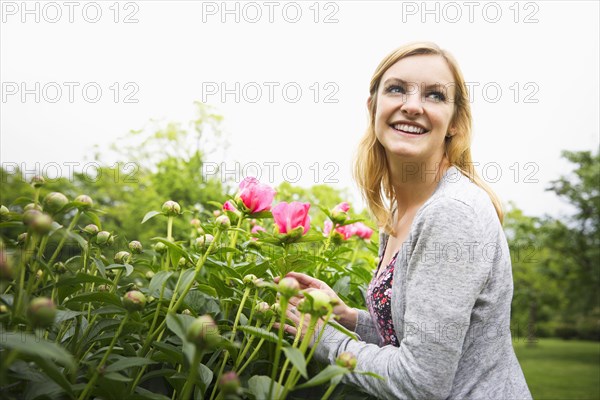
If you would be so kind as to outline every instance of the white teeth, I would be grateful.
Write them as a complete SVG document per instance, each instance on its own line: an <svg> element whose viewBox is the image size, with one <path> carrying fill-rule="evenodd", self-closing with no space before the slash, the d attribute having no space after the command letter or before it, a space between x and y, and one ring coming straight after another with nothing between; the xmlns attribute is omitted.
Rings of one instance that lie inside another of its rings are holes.
<svg viewBox="0 0 600 400"><path fill-rule="evenodd" d="M411 125L405 124L396 124L395 126L394 124L394 129L403 131L411 133L421 134L425 132L425 129Z"/></svg>

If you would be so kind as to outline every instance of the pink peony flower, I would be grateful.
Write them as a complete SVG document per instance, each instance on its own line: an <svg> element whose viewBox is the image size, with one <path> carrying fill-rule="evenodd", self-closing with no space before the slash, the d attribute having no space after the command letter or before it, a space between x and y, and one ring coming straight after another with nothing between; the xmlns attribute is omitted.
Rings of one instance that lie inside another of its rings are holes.
<svg viewBox="0 0 600 400"><path fill-rule="evenodd" d="M310 229L310 219L308 212L310 208L310 204L295 201L290 203L284 202L278 203L272 210L273 217L280 233L286 234L299 227L303 227L303 235Z"/></svg>
<svg viewBox="0 0 600 400"><path fill-rule="evenodd" d="M239 184L239 191L235 199L240 199L249 211L251 213L255 213L270 210L272 202L276 193L274 189L265 184L261 184L255 177L247 177Z"/></svg>
<svg viewBox="0 0 600 400"><path fill-rule="evenodd" d="M256 233L260 231L267 231L263 227L259 225L255 225L251 230L251 233Z"/></svg>
<svg viewBox="0 0 600 400"><path fill-rule="evenodd" d="M357 222L353 224L354 226L355 234L361 238L366 240L370 239L373 233L373 230L361 222Z"/></svg>
<svg viewBox="0 0 600 400"><path fill-rule="evenodd" d="M346 240L347 240L355 234L355 231L354 224L350 224L350 225L341 226L336 228L336 231L342 234L345 241Z"/></svg>
<svg viewBox="0 0 600 400"><path fill-rule="evenodd" d="M323 234L328 237L333 227L333 224L331 220L327 220L324 223L324 225Z"/></svg>
<svg viewBox="0 0 600 400"><path fill-rule="evenodd" d="M335 211L348 212L350 208L348 202L342 202L334 207L333 211Z"/></svg>
<svg viewBox="0 0 600 400"><path fill-rule="evenodd" d="M223 204L223 210L228 211L236 212L238 211L234 205L232 201L228 200Z"/></svg>

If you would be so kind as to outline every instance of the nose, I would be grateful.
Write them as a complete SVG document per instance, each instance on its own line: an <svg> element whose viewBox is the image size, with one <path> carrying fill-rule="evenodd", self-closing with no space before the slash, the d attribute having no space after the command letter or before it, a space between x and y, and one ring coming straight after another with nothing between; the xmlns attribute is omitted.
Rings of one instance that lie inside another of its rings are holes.
<svg viewBox="0 0 600 400"><path fill-rule="evenodd" d="M403 103L401 107L402 113L408 115L419 115L423 113L423 109L420 94L416 91L410 91L403 96Z"/></svg>

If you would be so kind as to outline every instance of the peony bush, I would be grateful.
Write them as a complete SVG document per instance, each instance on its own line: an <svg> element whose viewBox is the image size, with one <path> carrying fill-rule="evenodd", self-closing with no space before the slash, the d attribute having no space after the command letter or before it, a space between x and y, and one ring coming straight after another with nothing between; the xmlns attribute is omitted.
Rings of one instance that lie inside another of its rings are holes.
<svg viewBox="0 0 600 400"><path fill-rule="evenodd" d="M166 200L159 210L148 212L140 223L156 218L164 221L165 235L146 243L102 229L102 210L96 209L92 198L83 194L72 200L60 192L44 193L44 179L36 176L31 183L31 198L21 198L9 206L1 205L0 282L0 393L2 398L27 399L55 398L74 399L263 399L348 397L348 389L339 383L344 373L372 373L357 370L354 354L344 353L335 365L321 365L313 359L314 348L309 345L319 318L353 338L353 334L335 322L332 300L325 292L300 293L298 281L285 275L292 271L304 272L326 281L348 305L362 307L364 292L373 272L375 244L370 241L373 231L361 221L350 219L350 205L345 202L329 208L304 202L276 202L276 190L250 177L241 182L237 193L211 211L184 210L176 200ZM290 297L298 295L305 297L298 307L310 324L304 340L284 333L285 311ZM323 227L311 226L310 211L324 213L328 219ZM189 229L178 233L174 228L175 219L189 220ZM353 389L353 398L360 398Z"/></svg>

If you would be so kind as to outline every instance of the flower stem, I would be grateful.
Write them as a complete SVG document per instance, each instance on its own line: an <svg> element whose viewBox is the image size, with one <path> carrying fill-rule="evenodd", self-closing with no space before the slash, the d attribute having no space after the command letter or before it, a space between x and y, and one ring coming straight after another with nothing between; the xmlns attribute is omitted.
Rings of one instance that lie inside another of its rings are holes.
<svg viewBox="0 0 600 400"><path fill-rule="evenodd" d="M335 385L334 383L331 383L328 389L325 393L321 399L322 400L327 400L329 397L334 391L337 386L338 383L336 381Z"/></svg>
<svg viewBox="0 0 600 400"><path fill-rule="evenodd" d="M322 249L319 252L319 258L323 257L324 253L326 252L330 245L331 241L331 239L335 230L335 226L333 226ZM323 265L324 264L320 261L318 265L317 266L315 273L315 278L318 279L319 277L320 271Z"/></svg>
<svg viewBox="0 0 600 400"><path fill-rule="evenodd" d="M122 331L124 326L128 319L129 314L125 314L125 316L121 322L115 335L98 366L96 369L92 378L88 383L81 394L78 400L83 400L87 398L91 389L92 389L97 380L99 376L100 371L103 367L107 360Z"/></svg>
<svg viewBox="0 0 600 400"><path fill-rule="evenodd" d="M286 318L286 313L288 302L288 298L284 296L281 296L280 301L280 320L278 334L278 341L276 347L274 364L273 365L271 375L271 381L267 398L270 399L272 394L278 367L279 367L280 356L283 338L284 327Z"/></svg>
<svg viewBox="0 0 600 400"><path fill-rule="evenodd" d="M180 400L188 400L194 388L197 375L197 371L199 363L202 358L202 351L196 348L193 359L190 369L188 377L185 383L181 393Z"/></svg>
<svg viewBox="0 0 600 400"><path fill-rule="evenodd" d="M49 266L53 265L53 264L61 250L69 234L72 230L77 222L81 214L82 213L78 210L67 229L66 233L64 234L59 243L48 263Z"/></svg>
<svg viewBox="0 0 600 400"><path fill-rule="evenodd" d="M240 303L233 326L230 341L232 344L234 341L236 332L243 308L246 301L249 296L251 289L249 286L245 290ZM229 352L226 352L220 367L219 372L217 376L216 382L218 382L221 377L229 355ZM211 394L211 399L213 399L218 385L215 385Z"/></svg>
<svg viewBox="0 0 600 400"><path fill-rule="evenodd" d="M252 353L249 357L247 361L242 365L242 367L237 370L238 375L241 375L242 373L258 353L262 345L265 341L265 340L266 339L262 338L257 345ZM267 330L270 330L276 319L275 315L271 320L267 327Z"/></svg>

